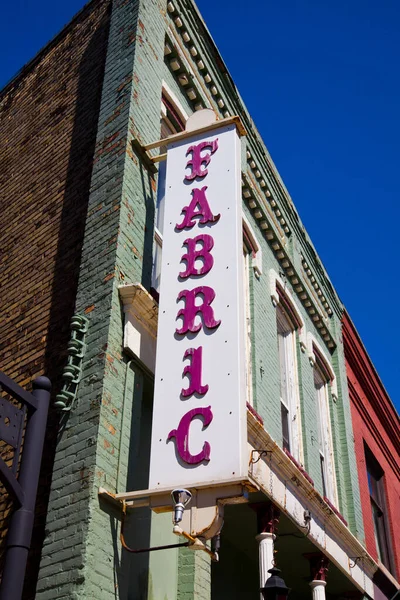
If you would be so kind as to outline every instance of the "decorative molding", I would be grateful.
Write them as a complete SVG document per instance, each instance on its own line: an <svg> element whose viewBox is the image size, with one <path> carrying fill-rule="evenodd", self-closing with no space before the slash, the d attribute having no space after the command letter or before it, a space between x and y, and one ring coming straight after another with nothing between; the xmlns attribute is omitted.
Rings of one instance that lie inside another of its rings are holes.
<svg viewBox="0 0 400 600"><path fill-rule="evenodd" d="M181 103L177 97L170 88L164 80L162 82L162 92L166 97L172 104L174 108L179 114L179 116L185 124L190 115L186 112ZM163 111L165 107L161 101L161 110Z"/></svg>
<svg viewBox="0 0 400 600"><path fill-rule="evenodd" d="M119 292L124 308L125 317L124 330L124 350L128 351L140 360L150 372L154 373L158 316L158 304L140 283L120 285Z"/></svg>
<svg viewBox="0 0 400 600"><path fill-rule="evenodd" d="M338 399L337 379L334 371L330 361L319 343L311 332L307 332L307 344L308 354L309 360L311 367L314 367L316 361L316 357L314 347L316 348L317 352L320 356L329 375L330 379L330 387L332 399L336 403Z"/></svg>
<svg viewBox="0 0 400 600"><path fill-rule="evenodd" d="M326 496L324 496L324 500L328 505L334 512L342 521L346 526L348 526L348 522L347 521L340 512L332 503Z"/></svg>
<svg viewBox="0 0 400 600"><path fill-rule="evenodd" d="M266 197L282 228L284 233L288 236L291 236L291 231L288 225L286 220L282 214L277 203L272 194L266 183L265 178L262 173L260 169L261 169L255 161L250 151L248 149L246 153L247 162L253 176L254 176L256 185L259 189L259 193L260 193Z"/></svg>
<svg viewBox="0 0 400 600"><path fill-rule="evenodd" d="M212 77L207 69L194 40L193 40L188 32L183 19L181 15L179 15L174 3L169 2L167 6L169 15L174 24L174 28L170 30L171 36L175 38L182 52L178 52L175 47L175 54L182 56L185 49L188 55L185 59L186 61L191 60L196 64L198 72L198 76L201 81L201 86L205 92L211 105L214 105L223 118L229 117L231 113L227 108L217 85L217 83ZM164 55L169 57L169 63L174 75L177 71L181 71L186 66L180 64L177 56L172 56L172 61L176 61L176 65L172 65L170 58L174 53L174 45L170 39L165 43ZM186 93L192 101L201 100L195 105L195 110L200 110L203 106L201 96L195 88L190 88ZM178 80L181 85L186 86L189 82L181 81L178 75ZM181 76L185 75L181 72Z"/></svg>
<svg viewBox="0 0 400 600"><path fill-rule="evenodd" d="M283 449L285 453L289 458L296 466L307 480L309 481L312 486L314 486L314 481L304 468L292 455L286 448L283 448Z"/></svg>
<svg viewBox="0 0 400 600"><path fill-rule="evenodd" d="M251 265L255 273L259 279L262 274L262 250L260 246L253 230L248 220L244 214L242 214L243 230L245 241L249 242L252 255L252 260Z"/></svg>
<svg viewBox="0 0 400 600"><path fill-rule="evenodd" d="M264 425L264 423L263 419L259 414L249 402L246 402L246 406L248 411L253 415L255 419L257 419L262 426Z"/></svg>
<svg viewBox="0 0 400 600"><path fill-rule="evenodd" d="M168 38L165 47L166 57L175 78L185 94L193 101L194 110L199 110L205 106L204 100L199 101L200 93L195 96L196 84L201 87L210 104L225 117L230 113L223 110L222 94L216 81L212 77L207 69L205 59L201 54L200 46L191 38L182 15L183 11L178 2L169 2L168 7L168 16L174 22L169 34L177 41L176 45ZM245 182L243 193L244 198L249 197L249 208L282 265L295 275L295 271L285 249L284 239L291 235L291 230L281 208L273 194L261 167L255 159L255 153L248 150L247 155L249 174L244 176ZM304 285L294 283L296 291L314 323L319 330L330 351L335 350L336 344L327 327L324 316L318 308L319 302L313 295L311 290L305 291ZM269 164L266 152L261 150L273 180L285 198L285 202L290 206L299 222L297 214L292 202L280 180L279 176ZM266 218L265 213L269 214L283 239L278 239L276 234ZM250 129L254 128L237 97L239 112L247 117ZM190 66L189 62L197 67L198 73L194 74ZM306 239L304 228L298 239ZM261 147L261 141L255 136L254 141Z"/></svg>
<svg viewBox="0 0 400 600"><path fill-rule="evenodd" d="M276 535L278 529L280 516L281 512L280 511L273 502L269 501L268 502L258 503L250 505L250 507L256 510L257 516L257 528L259 534L267 533L271 534Z"/></svg>
<svg viewBox="0 0 400 600"><path fill-rule="evenodd" d="M400 426L400 418L383 384L378 375L357 331L348 314L345 312L342 320L343 342L345 358L363 392L368 399L380 422L384 427L391 441L394 445L400 455L400 440L398 434ZM354 399L360 408L364 408L364 403L359 397L349 378L348 377L349 388L353 387L354 393ZM382 437L380 434L377 439Z"/></svg>
<svg viewBox="0 0 400 600"><path fill-rule="evenodd" d="M368 406L363 400L351 381L348 379L349 396L351 401L355 406L369 430L372 437L378 445L390 466L400 479L400 464L398 460L386 443L382 436L380 429L376 424L377 422L382 423L381 419L375 419ZM399 444L398 434L396 430L393 438L387 430L391 443L398 446ZM390 423L391 427L394 424Z"/></svg>
<svg viewBox="0 0 400 600"><path fill-rule="evenodd" d="M287 287L286 283L282 279L276 272L274 269L270 269L269 272L270 293L272 302L276 308L280 301L280 295L277 286L278 283L291 309L295 315L298 323L298 327L297 329L299 336L299 340L301 351L304 353L307 347L307 334L303 318L297 307L296 303Z"/></svg>
<svg viewBox="0 0 400 600"><path fill-rule="evenodd" d="M314 323L331 352L336 348L336 343L325 323L325 318L318 309L313 298L308 293L294 267L285 244L286 240L279 237L270 223L271 215L266 214L268 209L258 195L254 187L249 181L246 175L242 173L242 196L265 238L266 238L280 264L298 297Z"/></svg>
<svg viewBox="0 0 400 600"><path fill-rule="evenodd" d="M329 559L321 552L315 552L311 553L305 553L303 556L309 560L310 566L310 570L312 581L312 583L316 582L320 583L322 582L326 583L327 576L329 565Z"/></svg>
<svg viewBox="0 0 400 600"><path fill-rule="evenodd" d="M302 265L304 272L306 276L309 280L313 289L314 289L316 293L318 298L318 302L323 306L328 316L332 316L333 312L320 286L317 279L311 270L304 256L302 256Z"/></svg>
<svg viewBox="0 0 400 600"><path fill-rule="evenodd" d="M164 48L164 58L171 71L174 78L177 82L183 94L187 96L188 101L194 111L200 110L208 105L203 99L203 95L199 88L196 84L196 79L187 59L183 55L179 48L177 48L173 41L167 38Z"/></svg>
<svg viewBox="0 0 400 600"><path fill-rule="evenodd" d="M148 331L152 337L157 338L158 308L158 304L147 290L139 283L128 284L130 283L119 286L119 293L124 306L124 312L132 312Z"/></svg>
<svg viewBox="0 0 400 600"><path fill-rule="evenodd" d="M284 245L286 244L285 237L286 237L282 227L271 205L264 197L264 195L257 184L257 182L253 179L251 171L247 170L246 174L242 172L242 196L248 200L249 207L253 212L254 218L260 222L261 224L265 214L267 215L272 222L278 234ZM268 223L263 223L264 229L268 228Z"/></svg>
<svg viewBox="0 0 400 600"><path fill-rule="evenodd" d="M302 225L295 207L253 123L233 85L221 58L222 71L227 73L226 81L216 81L217 77L211 75L211 69L207 68L206 52L197 32L192 37L189 31L190 27L186 26L186 9L179 0L168 2L168 7L166 21L171 24L170 35L177 40L181 53L186 55L181 57L187 64L192 63L194 72L188 67L191 72L191 85L195 84L195 78L203 91L204 97L201 101L194 101L194 109L198 110L204 106L204 98L207 98L209 105L214 107L225 118L233 112L241 115L248 130L252 132L247 144L253 148L247 150L247 157L250 173L259 194L267 199L268 204L275 216L284 236L290 236L295 229L298 238L304 249L315 255L314 249ZM331 302L340 319L342 311L342 306L332 286L330 288ZM235 108L226 109L226 99L222 98L227 95L233 95L232 102ZM166 46L166 56L170 56L173 52L173 43L167 39ZM317 327L325 330L325 324L316 318ZM328 345L332 351L336 345L326 338ZM324 272L322 264L315 258L316 266ZM333 307L329 307L333 315Z"/></svg>

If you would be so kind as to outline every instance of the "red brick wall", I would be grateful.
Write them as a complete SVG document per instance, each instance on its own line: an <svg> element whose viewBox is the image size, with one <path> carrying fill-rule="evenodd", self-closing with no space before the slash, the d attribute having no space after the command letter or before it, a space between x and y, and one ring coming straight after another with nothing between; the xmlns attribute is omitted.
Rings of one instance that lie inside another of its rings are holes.
<svg viewBox="0 0 400 600"><path fill-rule="evenodd" d="M40 374L49 376L53 384L53 395L59 391L61 371L66 361L66 348L70 333L69 323L74 309L98 120L108 35L110 0L93 0L0 94L0 182L1 280L2 292L0 296L0 369L29 390L32 379ZM24 597L33 599L42 543L58 420L52 411L49 418L37 507L37 515ZM4 545L9 504L3 489L0 490L0 554Z"/></svg>
<svg viewBox="0 0 400 600"><path fill-rule="evenodd" d="M384 472L386 500L392 549L396 572L394 575L399 579L400 569L400 422L399 417L390 401L350 320L345 313L343 321L344 344L349 387L356 453L367 550L376 561L378 559L371 508L364 451L364 441L370 449Z"/></svg>

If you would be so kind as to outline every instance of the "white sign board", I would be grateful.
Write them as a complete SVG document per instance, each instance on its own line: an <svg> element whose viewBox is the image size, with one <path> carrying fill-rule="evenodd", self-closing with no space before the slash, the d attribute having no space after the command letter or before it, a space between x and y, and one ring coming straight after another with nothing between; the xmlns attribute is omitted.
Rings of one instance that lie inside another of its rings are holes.
<svg viewBox="0 0 400 600"><path fill-rule="evenodd" d="M246 391L245 386L245 342L244 319L240 139L234 124L226 124L217 129L192 135L168 145L161 278L150 469L150 489L191 485L247 475Z"/></svg>

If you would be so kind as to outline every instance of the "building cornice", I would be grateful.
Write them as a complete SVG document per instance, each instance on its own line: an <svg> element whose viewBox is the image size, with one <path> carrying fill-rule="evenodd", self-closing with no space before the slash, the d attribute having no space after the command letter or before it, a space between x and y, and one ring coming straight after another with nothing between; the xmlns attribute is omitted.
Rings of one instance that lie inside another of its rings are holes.
<svg viewBox="0 0 400 600"><path fill-rule="evenodd" d="M381 424L384 428L399 455L400 455L400 441L399 437L400 425L400 418L387 393L360 338L358 333L347 312L345 312L343 317L342 324L343 337L345 358L354 374L365 395L368 399ZM354 396L359 407L363 399L359 399L357 392L353 386ZM349 384L354 383L349 380Z"/></svg>
<svg viewBox="0 0 400 600"><path fill-rule="evenodd" d="M286 277L290 282L297 297L304 307L331 353L337 347L332 330L332 324L330 318L333 313L328 304L329 313L325 311L318 295L314 296L313 291L305 282L305 278L298 271L293 263L289 251L289 244L273 209L260 194L247 173L242 175L242 195L260 230L270 246Z"/></svg>
<svg viewBox="0 0 400 600"><path fill-rule="evenodd" d="M359 393L352 382L348 379L348 384L350 400L352 401L369 430L372 437L381 450L387 461L393 470L397 475L398 479L400 479L400 466L398 457L396 458L385 441L379 428L376 423L380 423L380 420L376 420L369 410L369 406L364 402Z"/></svg>
<svg viewBox="0 0 400 600"><path fill-rule="evenodd" d="M260 195L265 195L273 205L286 235L295 233L304 251L305 258L314 272L319 273L319 281L330 307L340 319L342 312L342 305L304 228L288 192L281 179L258 132L239 95L235 85L217 48L194 3L181 0L172 0L167 3L167 21L170 25L170 34L178 41L180 54L183 58L182 64L176 65L177 69L172 69L168 56L167 61L182 89L192 103L194 110L198 110L207 105L213 108L224 118L234 114L239 114L248 133L247 143L248 149L247 160L255 179ZM167 44L166 49L168 55L172 53L172 46ZM210 58L217 68L207 66Z"/></svg>

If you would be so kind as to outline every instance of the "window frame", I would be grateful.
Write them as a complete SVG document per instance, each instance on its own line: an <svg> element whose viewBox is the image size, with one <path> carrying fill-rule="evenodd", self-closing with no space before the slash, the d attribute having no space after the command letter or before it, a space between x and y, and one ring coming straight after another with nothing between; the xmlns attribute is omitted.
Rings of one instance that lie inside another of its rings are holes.
<svg viewBox="0 0 400 600"><path fill-rule="evenodd" d="M288 403L281 396L281 388L279 392L281 407L282 444L285 449L282 406L286 409L289 420L289 449L284 450L301 465L303 465L302 423L301 416L299 374L299 369L297 353L297 342L302 352L306 351L306 333L303 319L297 306L284 281L274 270L270 269L269 274L271 299L274 307L284 315L288 336L285 343L285 365L292 384L287 387ZM279 321L279 312L276 312L276 328L280 370L281 366L278 325Z"/></svg>
<svg viewBox="0 0 400 600"><path fill-rule="evenodd" d="M252 228L247 218L242 211L242 217L243 239L248 247L251 254L251 266L255 274L259 279L262 274L262 251Z"/></svg>
<svg viewBox="0 0 400 600"><path fill-rule="evenodd" d="M377 555L380 562L395 576L395 566L392 558L393 554L390 531L388 516L388 507L386 499L385 480L385 473L369 447L364 440L364 447L365 465L367 477L373 527ZM372 479L375 485L371 484ZM377 514L378 510L381 514Z"/></svg>
<svg viewBox="0 0 400 600"><path fill-rule="evenodd" d="M299 391L297 352L297 331L298 323L294 322L288 310L287 305L284 301L283 295L280 294L280 301L276 308L276 324L279 366L280 382L280 391L282 439L283 448L300 463L302 458L301 437L300 396ZM287 436L284 435L287 428Z"/></svg>
<svg viewBox="0 0 400 600"><path fill-rule="evenodd" d="M158 171L157 194L155 212L154 237L153 244L153 261L151 279L151 292L154 298L158 301L160 284L162 255L163 235L163 228L159 214L164 212L163 208L163 204L165 193L166 159L160 161ZM160 113L160 132L164 124L171 130L171 134L184 130L186 122L189 116L183 108L175 95L163 80ZM163 187L160 186L160 179L164 180Z"/></svg>
<svg viewBox="0 0 400 600"><path fill-rule="evenodd" d="M308 333L309 351L309 357L310 363L313 369L314 393L318 425L317 436L319 447L320 465L323 490L323 494L334 506L338 507L338 496L334 450L330 412L330 400L336 402L337 396L336 378L332 367L324 352L312 334ZM317 389L316 380L316 371L319 376L319 386ZM321 453L321 444L324 450Z"/></svg>
<svg viewBox="0 0 400 600"><path fill-rule="evenodd" d="M246 396L246 402L251 406L253 406L253 379L252 356L252 315L250 293L250 280L252 249L249 245L244 234L243 237L243 275L244 317L245 339L245 374Z"/></svg>

